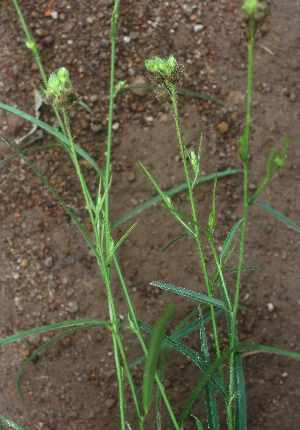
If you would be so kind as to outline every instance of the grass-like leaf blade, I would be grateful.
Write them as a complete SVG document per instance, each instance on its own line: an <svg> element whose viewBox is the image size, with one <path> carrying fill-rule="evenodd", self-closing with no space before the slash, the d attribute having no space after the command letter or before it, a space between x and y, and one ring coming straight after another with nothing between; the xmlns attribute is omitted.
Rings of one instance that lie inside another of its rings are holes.
<svg viewBox="0 0 300 430"><path fill-rule="evenodd" d="M100 321L99 322L94 324L90 324L87 326L78 326L70 329L59 334L47 341L33 352L26 360L21 367L18 374L16 383L17 393L22 402L22 398L20 390L20 381L23 374L25 370L28 365L40 352L48 347L48 346L62 337L79 330L95 327L102 326L110 327L110 324Z"/></svg>
<svg viewBox="0 0 300 430"><path fill-rule="evenodd" d="M189 90L178 88L176 93L180 93L185 94L204 99L209 100L213 102L224 106L228 106L226 103L218 99L196 92ZM148 85L141 85L139 86L124 86L118 91L121 92L125 90L138 89L148 89L153 91L154 90L159 90L162 88Z"/></svg>
<svg viewBox="0 0 300 430"><path fill-rule="evenodd" d="M0 413L0 419L5 422L5 426L6 425L13 428L17 430L27 430L25 429L12 421L13 420L8 419L2 415Z"/></svg>
<svg viewBox="0 0 300 430"><path fill-rule="evenodd" d="M190 348L176 341L165 335L164 334L163 340L166 345L171 347L180 353L191 359L204 373L208 370L208 366L205 363L199 356L197 352ZM217 376L213 374L212 381L224 398L228 395L225 387ZM139 321L139 326L149 332L149 333L153 333L153 328ZM132 365L129 366L132 367Z"/></svg>
<svg viewBox="0 0 300 430"><path fill-rule="evenodd" d="M208 382L217 369L224 361L224 360L228 358L232 352L254 350L261 352L275 353L281 355L286 356L300 360L300 354L279 349L263 345L246 345L243 343L239 343L233 347L223 352L220 358L213 363L210 367L205 373L197 385L189 399L183 411L179 420L179 423L182 427L193 405L200 393Z"/></svg>
<svg viewBox="0 0 300 430"><path fill-rule="evenodd" d="M197 430L203 430L203 427L200 421L196 416L192 415L191 416L195 419L197 426Z"/></svg>
<svg viewBox="0 0 300 430"><path fill-rule="evenodd" d="M42 121L22 111L0 102L0 108L6 111L10 112L23 118L35 124L57 138L60 141L64 143L70 147L69 139L65 135L61 133L53 127ZM104 174L100 168L92 158L81 148L75 144L74 145L76 152L92 165L101 177L104 178ZM2 139L4 137L1 135Z"/></svg>
<svg viewBox="0 0 300 430"><path fill-rule="evenodd" d="M170 337L172 340L179 341L193 332L199 329L199 319L198 319L187 326L181 329L177 332L171 335ZM153 328L139 321L138 322L139 326L144 329L151 334L153 333ZM130 368L142 362L146 359L146 355L143 355L130 364ZM204 324L205 324L210 321L211 321L211 314L209 311L204 317ZM215 316L217 316L224 312L224 310L219 308L215 310ZM163 350L169 346L163 341L161 345L161 350ZM124 317L126 317L125 314Z"/></svg>
<svg viewBox="0 0 300 430"><path fill-rule="evenodd" d="M225 256L228 250L236 232L238 228L243 221L241 218L234 226L233 226L228 235L225 241L221 251L219 259L221 263L222 260Z"/></svg>
<svg viewBox="0 0 300 430"><path fill-rule="evenodd" d="M174 303L171 303L163 314L156 323L153 334L150 340L147 356L144 368L143 377L143 393L142 391L143 406L146 414L147 414L151 406L153 395L155 378L155 374L160 353L160 346L169 321L175 313L175 307Z"/></svg>
<svg viewBox="0 0 300 430"><path fill-rule="evenodd" d="M31 335L57 329L81 325L88 325L98 323L98 321L90 318L86 318L82 319L79 319L60 322L35 328L9 336L5 338L0 340L0 346L13 342L17 340L22 339Z"/></svg>
<svg viewBox="0 0 300 430"><path fill-rule="evenodd" d="M224 303L221 301L212 297L207 296L193 291L185 288L173 286L173 285L161 282L155 281L153 281L149 284L155 286L168 291L194 299L202 302L211 305L224 309L225 307Z"/></svg>
<svg viewBox="0 0 300 430"><path fill-rule="evenodd" d="M220 425L218 415L216 402L213 385L210 380L207 385L204 389L205 393L206 415L207 416L208 428L215 430L220 430ZM198 306L199 312L200 337L200 341L202 354L203 359L208 366L210 366L210 357L208 349L207 340L204 322L202 311L200 306Z"/></svg>
<svg viewBox="0 0 300 430"><path fill-rule="evenodd" d="M149 200L136 208L121 218L112 225L112 229L113 229L120 225L124 222L156 203L164 199L159 195ZM172 189L165 192L165 195L169 197L182 191L187 189L187 183L184 183ZM217 173L217 177L220 178L232 175L243 173L243 169L232 169L234 170L229 170ZM215 174L210 174L198 179L196 182L196 185L202 183L215 179Z"/></svg>
<svg viewBox="0 0 300 430"><path fill-rule="evenodd" d="M236 352L234 359L234 384L235 400L234 398L235 404L235 430L247 430L247 413L246 396L244 376L242 361L242 357L240 352Z"/></svg>
<svg viewBox="0 0 300 430"><path fill-rule="evenodd" d="M272 208L266 204L262 202L256 200L255 203L256 203L272 215L299 233L300 233L300 227L297 225L292 221L279 212Z"/></svg>
<svg viewBox="0 0 300 430"><path fill-rule="evenodd" d="M56 191L45 178L23 155L0 133L0 137L24 160L27 164L37 175L45 184L56 197L74 221L77 226L83 235L89 245L90 246L99 262L101 262L101 260L98 254L96 249L86 231L76 216L70 208L59 195Z"/></svg>

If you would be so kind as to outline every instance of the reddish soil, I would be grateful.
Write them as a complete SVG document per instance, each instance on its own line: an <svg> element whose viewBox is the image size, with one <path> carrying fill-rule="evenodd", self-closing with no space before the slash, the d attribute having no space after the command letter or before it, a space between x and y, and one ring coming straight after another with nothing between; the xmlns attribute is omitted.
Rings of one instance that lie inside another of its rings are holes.
<svg viewBox="0 0 300 430"><path fill-rule="evenodd" d="M245 92L247 76L247 47L240 36L241 28L237 11L241 3L234 0L192 2L188 0L165 1L125 0L121 2L116 57L116 81L125 80L130 84L149 83L144 63L148 58L174 56L187 67L182 87L227 102L228 108L207 100L184 95L177 96L184 143L189 149L196 148L203 132L201 171L205 174L242 167L235 147L245 125ZM16 158L0 167L0 308L1 338L42 325L70 319L87 317L108 320L105 286L87 244L63 208L22 160ZM26 369L21 382L22 403L18 400L15 385L18 372L27 356L55 334L51 332L7 345L0 349L0 413L25 428L49 430L119 429L118 395L111 338L107 329L92 329L78 332L51 345ZM285 164L259 199L299 224L300 156L300 111L299 0L270 2L272 29L270 34L259 42L255 55L251 136L251 162L250 193L264 181L267 159L273 148L281 149L283 135L292 139ZM108 32L113 1L45 1L27 0L19 2L30 31L41 48L41 59L47 75L64 65L68 68L74 85L84 102L93 109L93 116L79 106L72 110L71 126L75 141L104 169L105 163L109 82L110 48ZM262 269L242 275L241 302L251 312L239 311L239 339L299 352L299 235L256 206L250 209L244 265L260 265ZM139 165L141 161L163 189L167 190L184 182L175 127L168 106L146 90L139 94L123 90L115 104L112 161L111 214L113 222L157 194ZM139 318L152 326L170 301L177 301L177 313L171 324L172 329L195 306L194 302L151 287L149 282L158 280L206 293L196 245L184 237L162 254L162 248L184 231L167 211L158 203L116 229L114 237L118 238L138 219L139 223L118 251L118 257ZM244 357L248 410L248 429L294 430L299 427L300 391L299 362L285 357L257 353ZM0 3L1 101L34 115L33 87L40 87L41 79L33 58L23 42L25 36L12 2L4 0ZM33 151L27 156L66 201L89 231L89 220L76 174L67 153L57 146ZM218 180L216 197L217 223L215 241L217 248L221 247L230 229L242 215L242 176L236 175ZM179 414L201 373L187 360L171 351L164 383L175 412ZM29 131L31 125L1 110L1 132L12 141ZM212 208L212 181L196 187L199 218L204 225ZM127 314L127 308L117 277L113 272L114 290L118 314ZM93 195L97 193L98 175L83 161L84 174ZM187 192L181 192L172 199L177 210L191 213ZM124 330L124 340L131 360L141 354L134 338ZM132 429L138 429L129 388L126 392L126 413ZM51 124L57 124L50 107L42 105L40 119ZM209 246L204 240L210 277L215 274L215 266ZM192 411L205 424L203 401L201 397ZM225 320L220 319L221 347L228 347ZM199 335L195 333L185 343L199 351ZM0 159L8 157L13 151L0 141ZM137 385L141 387L142 367L133 370ZM36 144L52 143L54 138L45 134ZM235 276L227 276L230 293L234 292ZM195 422L190 419L185 428L196 429ZM149 419L146 429L154 429L154 422ZM50 11L58 12L58 19L51 18ZM236 268L236 252L230 266ZM223 121L228 125L228 131L219 126ZM165 415L162 429L168 428Z"/></svg>

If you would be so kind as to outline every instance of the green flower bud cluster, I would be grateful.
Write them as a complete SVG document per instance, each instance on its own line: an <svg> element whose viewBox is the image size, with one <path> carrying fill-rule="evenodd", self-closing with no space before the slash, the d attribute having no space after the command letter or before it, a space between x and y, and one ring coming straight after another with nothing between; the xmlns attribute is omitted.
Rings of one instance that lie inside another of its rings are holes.
<svg viewBox="0 0 300 430"><path fill-rule="evenodd" d="M56 106L59 110L69 109L75 104L79 103L80 99L78 95L72 86L70 79L68 70L63 67L58 71L57 75L54 73L52 73L48 81L48 86L45 100L43 101L47 104Z"/></svg>
<svg viewBox="0 0 300 430"><path fill-rule="evenodd" d="M257 8L258 4L258 0L245 0L245 2L243 6L242 7L248 14L252 14Z"/></svg>
<svg viewBox="0 0 300 430"><path fill-rule="evenodd" d="M53 94L57 96L61 96L62 94L62 89L72 87L69 76L69 73L67 69L63 67L59 70L57 75L54 73L52 73L48 81L48 93Z"/></svg>
<svg viewBox="0 0 300 430"><path fill-rule="evenodd" d="M160 59L159 57L155 57L155 60L148 60L144 63L148 71L160 73L162 75L164 75L171 76L172 72L174 72L177 65L177 62L173 55L171 55L168 60L164 59Z"/></svg>
<svg viewBox="0 0 300 430"><path fill-rule="evenodd" d="M152 73L149 77L151 83L155 86L159 86L162 88L156 91L156 95L159 100L163 100L167 101L167 97L168 93L172 98L172 95L176 89L179 82L183 76L185 68L182 64L177 64L177 62L173 55L171 55L168 60L157 57L156 56L154 60L150 59L145 62L145 66L148 71Z"/></svg>
<svg viewBox="0 0 300 430"><path fill-rule="evenodd" d="M246 24L246 28L243 30L242 35L245 40L250 41L250 31L249 29L251 21L255 26L255 36L257 32L261 38L262 37L269 33L271 29L271 23L267 18L269 14L269 9L266 2L255 0L245 0L244 4L241 9L240 14L242 21Z"/></svg>

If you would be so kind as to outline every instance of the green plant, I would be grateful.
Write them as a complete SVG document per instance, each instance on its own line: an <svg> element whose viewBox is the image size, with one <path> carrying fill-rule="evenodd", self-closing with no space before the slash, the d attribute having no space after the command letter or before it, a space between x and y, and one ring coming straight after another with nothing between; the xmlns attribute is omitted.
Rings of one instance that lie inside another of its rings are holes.
<svg viewBox="0 0 300 430"><path fill-rule="evenodd" d="M59 338L73 331L98 326L106 327L111 331L118 381L120 409L120 425L122 430L126 427L123 381L125 374L129 381L140 429L143 429L151 406L155 383L158 387L156 399L157 429L161 428L161 397L166 405L173 428L182 429L192 407L200 392L204 390L209 427L215 429L220 427L214 391L216 387L226 403L228 429L246 429L246 403L241 356L240 351L255 349L286 355L299 359L300 355L265 346L239 343L236 328L236 318L239 306L239 295L242 270L256 270L258 267L243 267L243 256L248 208L256 203L299 232L299 227L268 206L255 200L283 163L288 144L288 140L280 157L273 151L268 162L266 180L255 194L249 200L248 193L249 132L251 119L251 94L253 51L256 32L261 30L267 14L261 3L254 1L245 2L243 16L247 26L249 58L247 111L246 126L238 147L243 165L244 181L244 215L230 231L219 256L214 244L213 237L216 222L215 193L218 177L239 172L238 170L212 175L208 178L199 178L201 147L200 141L198 154L188 153L181 139L176 96L179 82L183 76L185 68L172 55L168 60L157 58L145 62L153 84L160 86L156 93L159 99L168 101L173 112L186 179L186 183L167 193L163 192L149 172L142 166L145 172L159 193L159 197L131 212L112 226L110 220L110 188L112 183L111 160L111 147L113 104L124 83L120 83L115 91L114 82L115 40L120 2L116 0L111 21L111 67L107 159L104 172L74 143L69 124L69 109L80 100L70 81L68 71L62 67L57 74L51 74L46 91L45 103L50 104L62 115L65 136L53 128L17 110L0 103L0 107L29 119L50 132L68 152L75 166L88 209L96 242L95 246L79 220L54 189L24 156L27 151L18 151L6 138L2 137L35 172L54 194L70 215L94 252L107 289L109 312L109 321L95 321L89 318L63 322L34 329L0 340L0 346L33 334L67 327L67 331L56 336L41 347L25 362L20 371L18 383L25 368L35 355ZM181 322L172 336L165 336L167 324L174 312L172 304L158 321L154 329L137 319L116 254L116 250L134 227L136 223L115 243L113 236L114 227L160 199L186 230L178 239L188 234L196 240L207 289L207 295L153 280L152 285L193 299L206 305L197 309L199 316L198 321L185 326L195 314L194 312ZM194 362L204 373L177 421L162 384L162 378L169 348L174 349ZM208 220L208 226L202 226L197 220L197 211L193 193L195 186L204 180L214 179L213 198L213 209ZM235 297L230 299L225 280L225 266L232 253L231 244L239 225L243 226L237 272ZM116 311L111 285L111 264L116 267L129 310L126 323L120 323ZM145 354L133 363L129 363L120 333L121 329L128 329L134 332ZM93 199L81 170L78 155L90 161L100 174L97 198ZM173 206L170 196L187 186L191 204L191 216L179 212ZM220 351L216 317L223 312L227 314L230 349ZM141 403L130 370L132 366L145 360L142 403ZM208 240L213 252L217 271L213 279L209 278L202 245L203 237ZM182 344L178 341L199 328L202 357L195 351ZM213 363L210 357L206 339L205 324L212 320L217 357ZM230 380L227 388L221 364L229 357L230 363ZM39 60L38 48L28 33L26 43ZM152 334L148 349L142 335L142 329ZM21 427L0 415L5 424L21 430ZM221 300L214 298L215 288L219 282L221 293ZM161 349L165 351L158 370L157 365ZM194 416L198 428L203 428L199 419ZM257 17L257 8L264 11ZM210 310L203 316L204 309ZM191 175L188 160L192 169Z"/></svg>

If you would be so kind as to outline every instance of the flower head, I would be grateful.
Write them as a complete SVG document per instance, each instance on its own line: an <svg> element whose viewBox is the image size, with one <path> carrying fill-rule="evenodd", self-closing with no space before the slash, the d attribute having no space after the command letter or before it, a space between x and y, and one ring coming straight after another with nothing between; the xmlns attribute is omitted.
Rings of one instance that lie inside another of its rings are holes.
<svg viewBox="0 0 300 430"><path fill-rule="evenodd" d="M48 82L48 86L46 94L44 101L46 104L55 105L59 109L70 109L72 105L77 104L80 100L79 96L73 88L69 77L69 73L67 69L63 67L58 71L57 75L54 73L51 74Z"/></svg>

